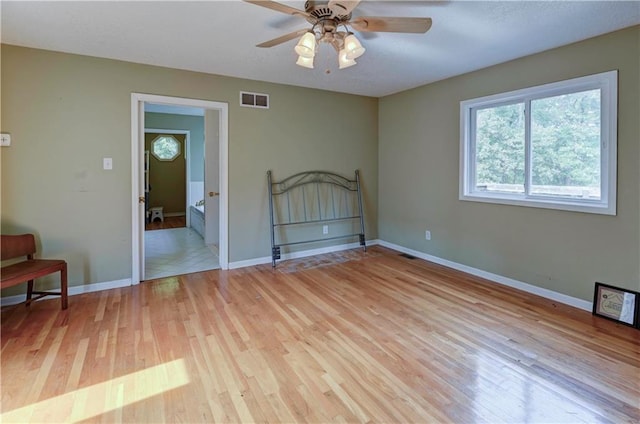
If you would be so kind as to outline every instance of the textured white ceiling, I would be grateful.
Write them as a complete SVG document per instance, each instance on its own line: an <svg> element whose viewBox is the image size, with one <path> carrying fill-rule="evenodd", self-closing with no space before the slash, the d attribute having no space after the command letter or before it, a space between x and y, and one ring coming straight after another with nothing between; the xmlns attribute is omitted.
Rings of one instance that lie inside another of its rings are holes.
<svg viewBox="0 0 640 424"><path fill-rule="evenodd" d="M338 71L335 52L327 45L322 45L316 59L316 69L310 70L295 65L294 40L269 49L255 48L256 44L311 25L302 18L287 15L240 1L138 1L134 2L118 1L51 1L39 2L2 0L1 5L1 39L3 43L128 61L244 78L379 97L633 25L640 24L640 2L636 1L488 1L363 1L353 15L432 17L434 26L426 34L360 33L359 37L367 50L354 67ZM302 9L304 1L282 1L287 5Z"/></svg>

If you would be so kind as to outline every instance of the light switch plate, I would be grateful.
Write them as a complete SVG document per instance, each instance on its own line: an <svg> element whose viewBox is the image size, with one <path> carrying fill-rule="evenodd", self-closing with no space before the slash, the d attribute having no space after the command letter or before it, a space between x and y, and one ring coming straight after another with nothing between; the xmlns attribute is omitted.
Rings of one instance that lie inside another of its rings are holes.
<svg viewBox="0 0 640 424"><path fill-rule="evenodd" d="M108 158L106 157L104 158L103 159L103 169L106 170L112 170L113 168L113 163L112 158Z"/></svg>
<svg viewBox="0 0 640 424"><path fill-rule="evenodd" d="M1 133L0 136L0 146L6 147L11 145L11 135L7 133Z"/></svg>

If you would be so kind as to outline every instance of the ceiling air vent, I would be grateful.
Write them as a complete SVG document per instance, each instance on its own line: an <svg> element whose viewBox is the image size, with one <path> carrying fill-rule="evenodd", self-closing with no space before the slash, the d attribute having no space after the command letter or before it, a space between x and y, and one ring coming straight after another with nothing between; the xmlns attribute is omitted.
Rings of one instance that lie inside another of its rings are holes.
<svg viewBox="0 0 640 424"><path fill-rule="evenodd" d="M246 107L269 109L269 95L260 93L244 92L240 91L240 105Z"/></svg>

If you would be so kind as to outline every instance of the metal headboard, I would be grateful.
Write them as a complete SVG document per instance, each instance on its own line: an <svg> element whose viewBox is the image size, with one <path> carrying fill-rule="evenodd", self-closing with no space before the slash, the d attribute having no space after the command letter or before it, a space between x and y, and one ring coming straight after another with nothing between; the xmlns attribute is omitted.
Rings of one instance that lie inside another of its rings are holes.
<svg viewBox="0 0 640 424"><path fill-rule="evenodd" d="M359 243L366 250L363 209L359 173L356 169L355 179L351 180L335 173L323 171L309 171L296 174L278 182L273 182L271 170L267 172L270 214L272 257L272 266L276 267L276 260L281 259L281 247L332 240L358 237ZM286 241L279 230L288 227L316 225L323 225L331 222L336 223L340 221L357 223L359 219L359 232L349 232L335 236L317 238L313 237L295 241Z"/></svg>

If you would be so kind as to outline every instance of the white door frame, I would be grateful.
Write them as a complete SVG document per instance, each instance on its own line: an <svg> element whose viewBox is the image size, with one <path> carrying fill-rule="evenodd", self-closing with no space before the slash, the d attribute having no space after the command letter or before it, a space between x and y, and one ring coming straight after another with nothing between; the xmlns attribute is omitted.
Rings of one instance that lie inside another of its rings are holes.
<svg viewBox="0 0 640 424"><path fill-rule="evenodd" d="M219 177L220 184L219 225L220 242L219 247L219 262L221 269L228 269L228 103L139 93L131 93L131 115L132 197L132 284L137 284L141 281L144 257L144 245L141 241L143 234L144 226L140 225L144 222L144 203L140 203L139 198L144 196L144 185L140 171L142 158L144 157L144 102L169 105L194 107L217 110L219 118L219 158L220 162Z"/></svg>

